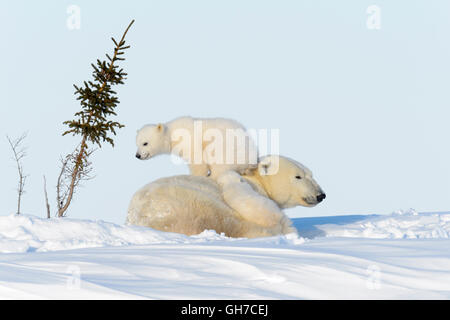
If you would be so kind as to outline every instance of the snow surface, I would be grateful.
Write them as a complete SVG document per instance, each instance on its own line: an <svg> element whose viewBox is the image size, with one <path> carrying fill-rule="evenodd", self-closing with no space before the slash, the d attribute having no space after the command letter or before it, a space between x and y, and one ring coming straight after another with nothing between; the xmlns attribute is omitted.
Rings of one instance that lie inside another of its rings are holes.
<svg viewBox="0 0 450 320"><path fill-rule="evenodd" d="M320 229L325 232L326 236L337 237L384 238L400 239L405 238L415 239L413 238L449 238L450 234L450 213L442 213L420 214L412 210L407 212L401 211L395 213L389 216L377 216L354 223L343 226L330 224L320 226Z"/></svg>
<svg viewBox="0 0 450 320"><path fill-rule="evenodd" d="M418 213L411 210L384 216L342 216L292 219L300 234L256 239L232 239L208 230L195 236L166 233L147 228L115 224L106 222L71 219L45 219L23 215L0 216L0 298L38 299L43 298L68 299L141 299L353 299L450 299L450 213Z"/></svg>

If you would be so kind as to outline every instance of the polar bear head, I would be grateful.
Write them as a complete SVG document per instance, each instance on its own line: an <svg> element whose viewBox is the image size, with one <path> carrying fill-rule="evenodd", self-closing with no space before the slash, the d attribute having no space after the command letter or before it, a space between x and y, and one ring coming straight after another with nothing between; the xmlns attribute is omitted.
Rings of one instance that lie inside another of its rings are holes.
<svg viewBox="0 0 450 320"><path fill-rule="evenodd" d="M170 153L170 138L167 132L167 127L163 124L150 124L146 125L137 132L136 141L137 147L136 158L141 160L145 160L149 159L154 156L161 154Z"/></svg>
<svg viewBox="0 0 450 320"><path fill-rule="evenodd" d="M275 201L281 208L287 208L294 207L299 205L307 207L313 207L325 199L326 195L318 184L313 178L311 171L300 163L286 157L271 155L259 159L258 170L256 174L265 191L271 199Z"/></svg>

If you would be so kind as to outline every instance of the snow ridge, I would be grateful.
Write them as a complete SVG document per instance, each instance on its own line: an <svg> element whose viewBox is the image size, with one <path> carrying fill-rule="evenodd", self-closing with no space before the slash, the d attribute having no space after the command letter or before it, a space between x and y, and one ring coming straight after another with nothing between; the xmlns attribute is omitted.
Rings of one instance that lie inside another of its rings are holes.
<svg viewBox="0 0 450 320"><path fill-rule="evenodd" d="M388 239L404 239L435 238L450 238L450 212L440 213L418 213L413 209L404 211L402 210L394 212L390 215L380 216L372 216L360 221L353 223L344 225L328 224L317 226L320 230L324 231L327 237L348 237Z"/></svg>
<svg viewBox="0 0 450 320"><path fill-rule="evenodd" d="M150 228L127 225L120 225L100 220L87 220L64 218L55 218L47 219L22 214L18 215L0 216L0 253L41 252L65 250L97 247L139 245L160 244L194 244L219 241L235 241L240 239L226 237L224 234L218 234L213 230L206 230L197 235L189 236L159 231ZM294 234L284 236L274 237L265 240L266 243L277 243L300 244L305 241Z"/></svg>
<svg viewBox="0 0 450 320"><path fill-rule="evenodd" d="M296 234L266 238L254 239L237 239L229 238L212 230L206 230L199 235L187 236L180 234L163 232L149 228L126 225L120 225L99 220L85 220L65 218L58 218L46 219L28 215L11 215L9 216L0 216L0 253L41 252L97 247L160 244L195 244L213 242L243 241L248 244L258 243L263 246L280 245L297 245L302 244L307 240ZM418 213L413 209L405 211L398 211L389 215L367 216L351 223L321 224L313 226L322 232L313 238L327 237L371 238L380 239L416 239L423 238L446 239L450 238L450 212L440 213Z"/></svg>

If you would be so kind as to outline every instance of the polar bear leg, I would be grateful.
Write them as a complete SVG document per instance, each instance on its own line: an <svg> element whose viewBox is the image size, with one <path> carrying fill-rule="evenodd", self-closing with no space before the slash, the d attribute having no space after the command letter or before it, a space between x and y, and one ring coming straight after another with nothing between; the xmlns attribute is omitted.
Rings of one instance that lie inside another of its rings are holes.
<svg viewBox="0 0 450 320"><path fill-rule="evenodd" d="M285 227L280 222L286 218L284 214L275 202L268 198L260 194L253 189L250 184L246 181L236 172L229 171L222 174L217 181L222 188L223 195L225 202L246 220L264 227L280 227L280 232L284 231Z"/></svg>

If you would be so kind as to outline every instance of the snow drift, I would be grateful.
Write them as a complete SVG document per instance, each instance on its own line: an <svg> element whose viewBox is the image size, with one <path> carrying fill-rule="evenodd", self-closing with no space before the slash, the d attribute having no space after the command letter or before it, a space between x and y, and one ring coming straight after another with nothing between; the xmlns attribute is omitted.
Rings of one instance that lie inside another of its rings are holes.
<svg viewBox="0 0 450 320"><path fill-rule="evenodd" d="M399 239L406 238L410 239L429 238L449 238L450 234L450 213L419 213L412 209L407 211L399 211L387 216L371 216L357 222L343 225L329 224L318 226L328 237L347 237L370 238L382 238Z"/></svg>
<svg viewBox="0 0 450 320"><path fill-rule="evenodd" d="M252 239L232 239L208 230L196 236L160 232L147 228L113 224L109 222L68 219L44 219L31 216L0 216L0 298L37 299L43 298L62 299L258 299L450 299L450 242L449 235L450 213L420 214L410 210L386 216L342 216L292 219L300 234Z"/></svg>
<svg viewBox="0 0 450 320"><path fill-rule="evenodd" d="M46 219L28 215L11 215L9 216L0 216L0 253L40 252L97 247L114 246L188 243L193 244L219 240L224 241L232 241L237 239L230 238L211 230L206 230L198 235L190 236L174 233L163 232L144 227L122 225L101 221L82 220L66 218L58 218ZM293 243L303 243L302 239L293 234L285 236L275 237L271 240L280 239Z"/></svg>
<svg viewBox="0 0 450 320"><path fill-rule="evenodd" d="M193 244L214 241L233 241L237 240L216 233L212 230L206 230L199 235L187 236L180 234L163 232L143 227L116 224L103 221L82 220L66 218L58 218L46 219L28 215L11 215L9 216L0 216L0 253L27 252L41 252L84 248L112 246L187 243ZM299 236L294 234L267 238L261 238L260 242L276 242L294 244L303 244L306 238L331 237L378 238L400 239L405 238L413 239L418 238L441 238L448 239L450 235L450 213L418 213L413 210L396 212L390 215L326 217L293 219L294 225L299 231Z"/></svg>

